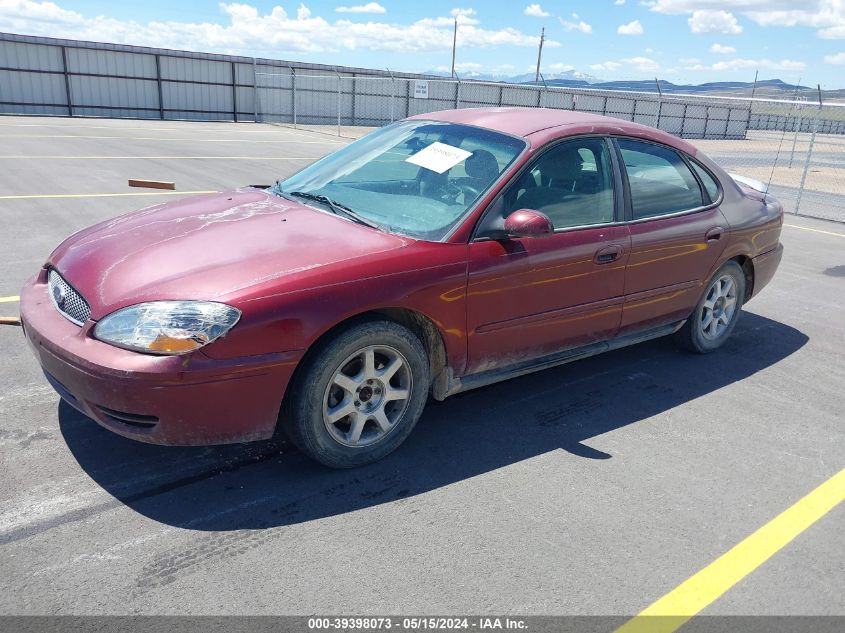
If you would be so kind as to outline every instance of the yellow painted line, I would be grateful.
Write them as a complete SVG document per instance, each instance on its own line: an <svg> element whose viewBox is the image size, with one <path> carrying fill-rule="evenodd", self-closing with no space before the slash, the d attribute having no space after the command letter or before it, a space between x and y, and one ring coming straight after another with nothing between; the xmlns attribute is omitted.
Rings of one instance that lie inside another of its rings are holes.
<svg viewBox="0 0 845 633"><path fill-rule="evenodd" d="M212 190L198 190L196 191L163 191L141 192L104 193L62 194L38 194L16 195L4 195L0 196L0 200L35 199L68 198L120 197L141 196L170 195L186 195L215 193L218 191Z"/></svg>
<svg viewBox="0 0 845 633"><path fill-rule="evenodd" d="M845 237L845 234L828 231L795 225L785 223L784 226L792 228L824 234L828 235L841 237Z"/></svg>
<svg viewBox="0 0 845 633"><path fill-rule="evenodd" d="M19 301L20 297L18 296L6 296L4 297L0 297L0 303L15 302Z"/></svg>
<svg viewBox="0 0 845 633"><path fill-rule="evenodd" d="M37 159L41 160L50 159L78 160L83 159L111 160L120 159L143 160L208 160L212 159L219 160L253 160L257 161L284 160L317 160L323 156L307 157L259 157L237 156L129 156L123 155L101 156L91 156L83 155L79 156L63 155L0 155L0 159L12 159L16 160L27 159Z"/></svg>
<svg viewBox="0 0 845 633"><path fill-rule="evenodd" d="M620 627L614 633L672 633L705 608L766 561L845 499L845 468L832 477L714 561Z"/></svg>
<svg viewBox="0 0 845 633"><path fill-rule="evenodd" d="M223 142L242 143L322 144L345 145L343 142L331 140L322 141L291 139L226 139L192 138L152 137L103 136L97 135L77 135L73 134L63 135L52 135L4 134L1 138L64 139L112 139L130 141L185 142L210 142L219 143Z"/></svg>

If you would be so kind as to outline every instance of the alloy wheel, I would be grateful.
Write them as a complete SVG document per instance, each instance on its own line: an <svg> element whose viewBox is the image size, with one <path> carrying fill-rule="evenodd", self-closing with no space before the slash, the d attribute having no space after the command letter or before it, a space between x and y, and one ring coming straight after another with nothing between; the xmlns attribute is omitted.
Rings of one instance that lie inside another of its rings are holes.
<svg viewBox="0 0 845 633"><path fill-rule="evenodd" d="M736 311L737 299L737 285L731 275L723 275L713 282L708 290L702 307L699 325L703 337L709 340L715 340L722 336L727 329Z"/></svg>
<svg viewBox="0 0 845 633"><path fill-rule="evenodd" d="M323 401L323 420L331 436L342 445L353 447L372 445L380 441L395 428L407 409L412 391L412 375L408 361L396 348L383 345L372 345L361 349L347 357L336 370L326 390Z"/></svg>

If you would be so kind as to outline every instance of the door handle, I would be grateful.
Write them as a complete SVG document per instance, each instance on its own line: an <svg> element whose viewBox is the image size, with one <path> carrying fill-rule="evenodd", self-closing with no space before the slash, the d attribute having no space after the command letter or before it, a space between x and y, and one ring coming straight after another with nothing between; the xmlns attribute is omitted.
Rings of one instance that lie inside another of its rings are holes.
<svg viewBox="0 0 845 633"><path fill-rule="evenodd" d="M711 241L715 241L720 239L724 231L722 227L718 226L710 229L705 235L706 241L710 242Z"/></svg>
<svg viewBox="0 0 845 633"><path fill-rule="evenodd" d="M611 245L600 249L595 253L594 260L595 264L606 264L618 260L624 251L620 245Z"/></svg>

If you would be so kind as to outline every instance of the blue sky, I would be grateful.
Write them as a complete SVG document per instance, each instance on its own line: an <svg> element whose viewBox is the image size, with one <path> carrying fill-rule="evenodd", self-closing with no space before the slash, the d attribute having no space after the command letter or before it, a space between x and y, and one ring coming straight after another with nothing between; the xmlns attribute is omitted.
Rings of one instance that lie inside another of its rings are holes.
<svg viewBox="0 0 845 633"><path fill-rule="evenodd" d="M540 28L545 27L547 40L543 56L543 73L577 70L605 79L651 78L655 76L678 83L726 80L752 81L757 68L761 76L829 88L845 87L845 3L841 0L580 0L535 2L507 1L310 0L303 2L248 0L241 2L146 0L142 2L98 2L91 0L0 0L0 27L2 31L368 67L409 71L448 70L451 61L452 19L459 18L457 68L460 75L476 72L514 75L533 71Z"/></svg>

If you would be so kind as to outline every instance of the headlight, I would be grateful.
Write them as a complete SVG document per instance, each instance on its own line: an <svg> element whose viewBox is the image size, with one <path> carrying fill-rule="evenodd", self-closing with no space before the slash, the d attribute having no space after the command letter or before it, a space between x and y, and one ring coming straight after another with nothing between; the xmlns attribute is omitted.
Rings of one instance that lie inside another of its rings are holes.
<svg viewBox="0 0 845 633"><path fill-rule="evenodd" d="M153 354L182 354L201 348L222 336L237 323L241 313L238 309L221 303L201 301L156 301L123 308L105 317L96 324L93 335L98 339L124 349Z"/></svg>

